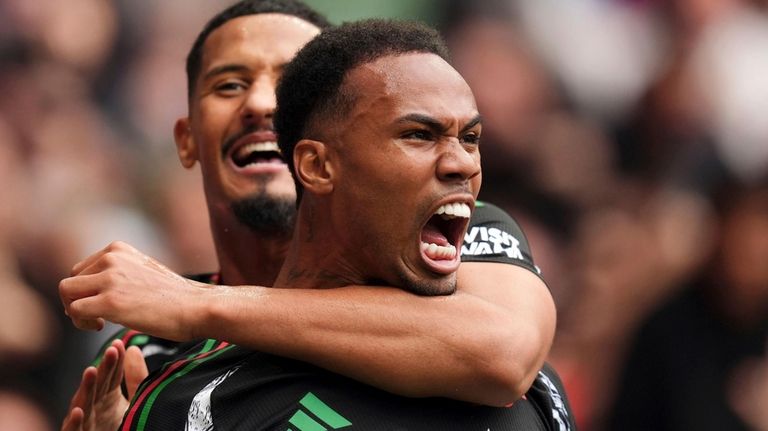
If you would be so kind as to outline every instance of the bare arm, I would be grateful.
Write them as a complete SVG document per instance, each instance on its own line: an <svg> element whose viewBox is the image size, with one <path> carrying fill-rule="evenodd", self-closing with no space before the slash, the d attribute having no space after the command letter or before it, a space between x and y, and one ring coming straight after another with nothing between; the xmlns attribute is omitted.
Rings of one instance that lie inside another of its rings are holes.
<svg viewBox="0 0 768 431"><path fill-rule="evenodd" d="M220 286L216 288L185 280L125 244L116 243L74 267L76 276L62 281L60 291L67 311L79 327L98 327L100 317L161 337L182 340L200 337L223 339L259 350L306 361L383 389L405 396L441 396L489 405L505 405L519 398L531 384L547 353L554 333L555 313L551 296L542 281L530 271L512 265L493 263L463 263L459 273L459 288L456 294L442 297L420 297L395 288L354 286L326 290Z"/></svg>
<svg viewBox="0 0 768 431"><path fill-rule="evenodd" d="M442 396L490 405L504 405L518 399L531 384L547 353L554 331L554 310L549 293L538 277L524 269L509 265L485 263L462 264L459 291L454 295L442 297L420 297L395 288L355 286L331 290L261 289L224 288L209 291L213 295L203 295L196 306L206 318L196 325L199 336L224 339L285 356L301 359L395 393L411 396ZM500 284L498 280L514 284L513 288Z"/></svg>

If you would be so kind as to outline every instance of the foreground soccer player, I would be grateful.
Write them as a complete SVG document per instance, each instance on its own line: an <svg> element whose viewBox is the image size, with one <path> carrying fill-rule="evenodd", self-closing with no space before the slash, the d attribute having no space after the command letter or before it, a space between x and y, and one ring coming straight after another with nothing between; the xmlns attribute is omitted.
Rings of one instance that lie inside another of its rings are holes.
<svg viewBox="0 0 768 431"><path fill-rule="evenodd" d="M422 294L450 294L455 290L459 256L450 250L460 245L480 183L479 149L480 122L471 92L459 75L441 58L445 54L436 34L417 26L380 22L366 22L328 31L305 47L286 71L279 95L278 133L283 153L288 156L301 189L297 226L286 260L275 287L330 288L381 281ZM139 429L149 424L154 429L196 427L277 429L319 427L318 419L333 428L356 427L360 429L467 429L471 427L502 429L551 429L568 426L568 416L555 376L541 372L529 394L510 408L493 408L433 399L419 400L398 397L305 364L211 340L200 347L198 354L170 364L145 382L127 414L123 429ZM69 308L98 308L99 294L87 304ZM353 303L347 305L360 313Z"/></svg>
<svg viewBox="0 0 768 431"><path fill-rule="evenodd" d="M554 318L550 295L534 273L523 235L511 225L506 236L489 220L479 220L467 250L478 255L465 255L465 260L502 260L509 264L473 263L461 265L458 294L443 298L423 298L392 288L353 287L335 290L200 288L169 273L125 245L113 245L103 254L76 267L81 275L113 270L128 276L118 290L97 282L101 295L74 305L71 315L77 317L79 310L92 311L87 305L102 307L102 316L173 339L189 339L198 336L228 339L266 351L311 362L397 393L416 396L443 396L490 404L504 404L517 398L529 386L550 344ZM285 166L278 162L271 123L274 106L274 85L284 65L301 45L325 25L291 2L248 2L241 2L212 21L195 44L188 63L190 83L190 116L177 123L176 134L182 161L188 167L201 162L222 273L205 279L233 284L271 284L284 257L294 199L293 186ZM79 282L63 282L62 294L66 304L84 295ZM110 347L104 361L114 365L122 350ZM121 294L133 295L132 302L122 302ZM93 369L88 381L93 386Z"/></svg>

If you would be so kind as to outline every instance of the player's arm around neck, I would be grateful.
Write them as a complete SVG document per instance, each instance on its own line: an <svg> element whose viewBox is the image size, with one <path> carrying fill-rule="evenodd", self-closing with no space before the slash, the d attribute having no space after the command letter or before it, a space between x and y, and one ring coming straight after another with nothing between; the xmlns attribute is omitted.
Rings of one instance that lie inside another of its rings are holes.
<svg viewBox="0 0 768 431"><path fill-rule="evenodd" d="M464 262L459 269L457 293L448 296L422 297L391 287L354 286L332 289L282 289L259 287L210 286L186 280L124 243L114 243L75 266L73 276L60 282L60 293L67 312L79 328L92 329L101 327L101 318L159 337L181 341L197 338L222 339L258 350L306 361L400 395L421 397L439 396L489 405L505 405L519 398L532 382L551 344L555 323L555 312L551 296L545 285L533 272L514 265L485 262Z"/></svg>
<svg viewBox="0 0 768 431"><path fill-rule="evenodd" d="M323 290L225 287L204 292L209 299L196 302L203 307L195 332L202 337L223 339L260 350L305 361L400 395L419 397L438 396L489 405L506 405L518 399L529 388L550 349L555 327L555 310L551 295L541 279L528 270L512 265L471 261L460 266L458 291L451 296L423 297L390 287L353 286Z"/></svg>

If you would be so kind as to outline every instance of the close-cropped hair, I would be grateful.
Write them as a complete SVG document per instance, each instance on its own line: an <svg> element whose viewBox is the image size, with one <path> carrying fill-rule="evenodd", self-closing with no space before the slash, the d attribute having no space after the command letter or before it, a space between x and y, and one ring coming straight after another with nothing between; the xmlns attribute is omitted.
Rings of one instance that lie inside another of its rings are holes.
<svg viewBox="0 0 768 431"><path fill-rule="evenodd" d="M211 18L196 38L187 57L186 66L188 89L188 100L192 100L197 79L200 73L202 64L203 47L209 35L215 30L231 20L242 16L273 13L295 16L323 30L331 27L331 23L322 15L299 0L241 0Z"/></svg>
<svg viewBox="0 0 768 431"><path fill-rule="evenodd" d="M357 67L386 56L413 53L435 54L449 62L448 49L437 31L420 22L370 19L345 24L326 30L303 47L286 67L277 89L277 109L274 121L279 146L296 184L298 200L302 195L302 188L295 174L293 151L296 144L302 139L312 137L310 127L319 119L330 120L347 114L354 104L355 94L342 86L347 73Z"/></svg>

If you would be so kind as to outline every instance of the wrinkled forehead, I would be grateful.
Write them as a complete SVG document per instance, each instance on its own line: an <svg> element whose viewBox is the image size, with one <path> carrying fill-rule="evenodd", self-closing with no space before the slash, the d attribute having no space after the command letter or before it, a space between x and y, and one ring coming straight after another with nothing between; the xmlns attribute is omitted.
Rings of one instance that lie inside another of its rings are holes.
<svg viewBox="0 0 768 431"><path fill-rule="evenodd" d="M368 103L376 101L380 103L386 102L391 103L393 108L404 111L419 111L426 109L441 111L445 115L460 118L477 116L477 109L473 93L463 77L449 64L438 55L427 53L408 53L406 54L388 55L356 67L349 72L345 78L344 85L355 95L359 102Z"/></svg>

